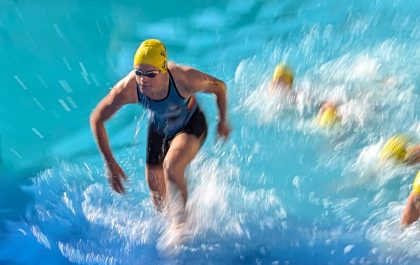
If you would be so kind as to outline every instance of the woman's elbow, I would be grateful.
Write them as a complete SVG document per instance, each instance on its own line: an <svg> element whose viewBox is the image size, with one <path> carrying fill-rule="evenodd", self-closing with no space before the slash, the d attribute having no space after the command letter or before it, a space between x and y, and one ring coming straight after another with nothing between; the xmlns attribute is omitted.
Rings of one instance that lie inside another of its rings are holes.
<svg viewBox="0 0 420 265"><path fill-rule="evenodd" d="M225 82L221 80L219 80L220 86L223 91L226 92L227 88L227 86Z"/></svg>
<svg viewBox="0 0 420 265"><path fill-rule="evenodd" d="M216 92L217 95L221 95L225 96L226 95L227 87L227 86L224 81L219 80L218 83L219 90L218 88Z"/></svg>
<svg viewBox="0 0 420 265"><path fill-rule="evenodd" d="M103 122L100 118L100 114L98 110L96 109L94 109L91 113L89 118L89 122L92 129L96 128L99 124Z"/></svg>

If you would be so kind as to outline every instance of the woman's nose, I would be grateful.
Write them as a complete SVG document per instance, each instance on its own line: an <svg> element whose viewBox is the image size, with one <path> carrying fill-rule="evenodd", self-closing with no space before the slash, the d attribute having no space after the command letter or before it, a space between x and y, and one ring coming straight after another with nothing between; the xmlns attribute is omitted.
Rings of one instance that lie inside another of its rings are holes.
<svg viewBox="0 0 420 265"><path fill-rule="evenodd" d="M139 79L140 84L144 84L148 82L145 81L148 79L144 76L140 76Z"/></svg>

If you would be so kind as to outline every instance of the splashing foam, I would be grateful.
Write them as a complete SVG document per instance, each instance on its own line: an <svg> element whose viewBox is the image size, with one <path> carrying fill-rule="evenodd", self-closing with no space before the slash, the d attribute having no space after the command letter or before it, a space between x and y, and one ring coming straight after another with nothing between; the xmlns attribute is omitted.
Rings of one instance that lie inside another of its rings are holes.
<svg viewBox="0 0 420 265"><path fill-rule="evenodd" d="M173 256L186 249L182 244L188 244L189 240L204 242L218 238L230 237L239 238L244 237L251 238L251 233L247 227L252 223L258 223L261 230L279 225L287 218L287 214L274 189L249 190L238 183L241 173L240 169L231 163L223 163L218 159L206 157L200 153L193 162L189 171L189 187L190 193L186 207L187 216L186 223L181 226L176 226L171 222L167 222L166 230L159 239L158 247L168 256ZM257 205L264 205L263 209Z"/></svg>
<svg viewBox="0 0 420 265"><path fill-rule="evenodd" d="M420 258L420 243L418 239L420 236L420 224L416 223L408 228L403 230L399 225L401 213L403 212L404 205L398 202L392 202L386 207L377 210L374 214L381 216L381 220L371 226L367 231L367 237L378 244L378 246L382 247L392 254L401 255Z"/></svg>
<svg viewBox="0 0 420 265"><path fill-rule="evenodd" d="M148 193L143 186L133 187L123 196L112 192L101 169L86 163L80 165L63 163L41 173L34 181L34 189L29 189L35 193L34 207L35 211L30 214L31 221L34 225L33 233L46 248L57 249L70 261L90 264L94 263L117 264L137 256L138 246L145 248L159 247L159 242L175 241L174 254L184 251L193 251L197 248L196 244L203 244L216 247L213 241L219 242L221 238L243 238L260 237L260 232L252 230L250 226L257 224L260 231L281 227L286 228L287 213L275 189L248 189L238 181L245 175L236 164L237 152L233 149L225 151L213 158L200 153L193 162L188 172L188 181L190 194L186 207L188 217L182 231L174 229L166 217L156 213L152 204Z"/></svg>

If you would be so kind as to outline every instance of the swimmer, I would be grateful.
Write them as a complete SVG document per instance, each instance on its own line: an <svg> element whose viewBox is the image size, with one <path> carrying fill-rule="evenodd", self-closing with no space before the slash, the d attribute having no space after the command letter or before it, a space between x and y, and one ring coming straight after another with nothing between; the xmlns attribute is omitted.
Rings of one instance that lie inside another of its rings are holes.
<svg viewBox="0 0 420 265"><path fill-rule="evenodd" d="M392 161L408 165L412 165L420 163L420 144L411 144L410 146L410 141L409 137L405 135L400 134L394 136L387 140L381 151L380 156L381 161Z"/></svg>
<svg viewBox="0 0 420 265"><path fill-rule="evenodd" d="M419 170L413 183L412 191L411 192L407 200L406 205L401 220L401 224L404 228L411 224L418 220L420 215L420 170Z"/></svg>
<svg viewBox="0 0 420 265"><path fill-rule="evenodd" d="M272 91L278 91L286 93L288 93L293 90L292 89L293 83L294 78L292 70L285 64L278 64L275 69L273 73L271 82L269 86L269 90Z"/></svg>
<svg viewBox="0 0 420 265"><path fill-rule="evenodd" d="M401 164L412 165L420 163L420 144L414 144L410 145L410 140L408 136L401 134L394 136L387 140L381 151L380 156L381 161L392 161L396 163ZM413 183L412 190L408 198L401 221L401 225L405 227L409 225L418 220L420 212L420 171L419 171Z"/></svg>
<svg viewBox="0 0 420 265"><path fill-rule="evenodd" d="M188 195L185 173L186 168L194 158L205 141L207 134L207 124L206 119L195 98L195 94L199 92L209 93L215 95L218 109L218 114L217 132L220 137L227 138L231 130L227 118L226 110L227 106L226 86L224 82L210 75L188 66L179 65L172 62L167 63L167 52L163 43L155 39L148 39L141 43L134 56L133 69L128 72L97 105L90 116L90 123L93 134L106 165L109 184L113 190L119 193L124 193L124 182L128 178L112 153L104 123L111 118L120 108L127 104L139 104L147 110L149 120L146 153L146 161L145 174L154 206L158 211L162 211L170 199L176 194L180 194L184 210ZM173 189L177 192L170 194Z"/></svg>
<svg viewBox="0 0 420 265"><path fill-rule="evenodd" d="M328 101L323 103L318 113L317 117L317 121L320 127L323 128L327 128L325 129L331 128L336 125L341 121L341 115L337 106L337 104L332 101Z"/></svg>
<svg viewBox="0 0 420 265"><path fill-rule="evenodd" d="M273 73L271 81L269 86L269 90L273 92L278 92L282 95L289 96L294 100L297 100L298 93L292 90L293 86L294 78L293 72L290 67L283 63L279 63L276 67ZM308 101L313 104L315 103L317 106L321 106L318 112L317 121L320 127L325 128L330 128L337 124L341 121L341 115L338 108L337 104L333 101L329 100L319 105L307 95L305 102Z"/></svg>

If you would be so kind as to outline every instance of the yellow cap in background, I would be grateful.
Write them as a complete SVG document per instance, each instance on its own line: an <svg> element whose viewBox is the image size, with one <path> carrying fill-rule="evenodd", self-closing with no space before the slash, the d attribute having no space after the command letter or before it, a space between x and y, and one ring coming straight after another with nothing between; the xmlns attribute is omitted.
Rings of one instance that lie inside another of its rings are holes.
<svg viewBox="0 0 420 265"><path fill-rule="evenodd" d="M278 64L275 69L272 77L273 81L282 81L288 85L291 86L293 83L293 73L289 67L284 64Z"/></svg>
<svg viewBox="0 0 420 265"><path fill-rule="evenodd" d="M319 120L319 123L320 127L325 128L330 128L336 124L340 119L337 112L337 108L334 106L328 106L322 114Z"/></svg>
<svg viewBox="0 0 420 265"><path fill-rule="evenodd" d="M403 162L406 155L406 150L408 142L408 137L404 135L398 135L391 137L385 144L382 149L381 152L380 156L382 160L386 160L393 159L399 162Z"/></svg>

